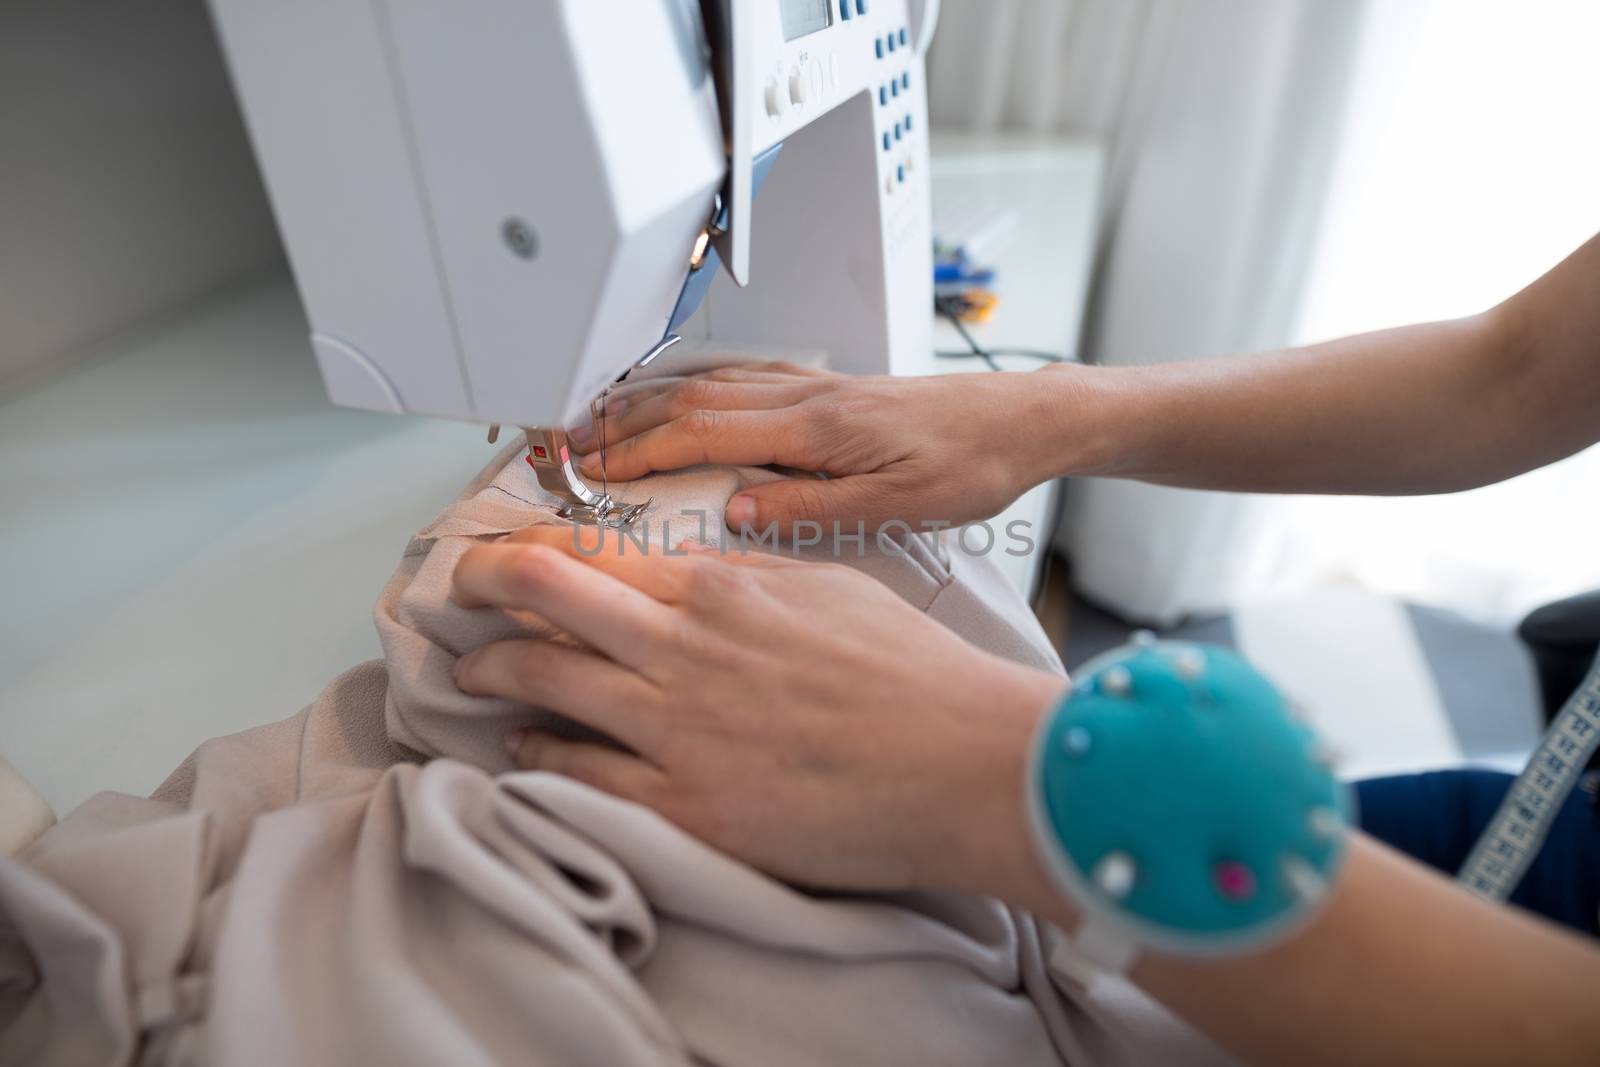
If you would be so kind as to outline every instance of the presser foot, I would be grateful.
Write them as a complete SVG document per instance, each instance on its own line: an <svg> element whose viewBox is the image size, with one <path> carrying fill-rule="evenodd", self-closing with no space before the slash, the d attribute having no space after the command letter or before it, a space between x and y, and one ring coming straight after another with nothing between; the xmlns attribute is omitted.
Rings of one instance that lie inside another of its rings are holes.
<svg viewBox="0 0 1600 1067"><path fill-rule="evenodd" d="M541 487L562 501L557 514L576 523L601 527L618 528L630 525L650 506L650 499L639 505L616 501L607 491L597 492L585 483L573 468L565 431L558 428L525 428L529 450L527 461L534 471Z"/></svg>
<svg viewBox="0 0 1600 1067"><path fill-rule="evenodd" d="M638 504L630 504L616 501L604 495L595 505L570 500L557 510L557 515L578 524L609 528L622 528L630 525L649 508L654 498Z"/></svg>

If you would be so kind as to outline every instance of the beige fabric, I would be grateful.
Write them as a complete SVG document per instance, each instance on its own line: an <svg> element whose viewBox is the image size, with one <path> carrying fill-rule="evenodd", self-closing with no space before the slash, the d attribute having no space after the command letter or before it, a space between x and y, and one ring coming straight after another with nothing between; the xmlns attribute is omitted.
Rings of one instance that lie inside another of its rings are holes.
<svg viewBox="0 0 1600 1067"><path fill-rule="evenodd" d="M204 744L149 800L102 793L75 811L15 860L0 860L0 1063L218 1063L878 1064L1081 1063L1207 1060L1210 1049L1159 1012L1133 1032L1117 1023L1139 1002L1056 984L1044 966L1055 936L997 902L949 895L819 896L784 886L714 851L648 811L555 776L509 771L499 740L531 710L463 695L449 682L453 659L488 639L546 631L527 618L456 608L447 598L449 572L467 544L552 516L518 450L509 450L410 545L376 612L387 660L353 668L295 718ZM985 562L947 553L937 539L914 538L907 552L850 560L984 646L1053 670L1060 666L1021 601ZM703 508L714 536L726 497L770 472L718 469L659 476L622 494L653 494L652 531Z"/></svg>
<svg viewBox="0 0 1600 1067"><path fill-rule="evenodd" d="M0 855L10 855L19 851L38 837L56 821L55 814L49 805L4 757L0 754Z"/></svg>

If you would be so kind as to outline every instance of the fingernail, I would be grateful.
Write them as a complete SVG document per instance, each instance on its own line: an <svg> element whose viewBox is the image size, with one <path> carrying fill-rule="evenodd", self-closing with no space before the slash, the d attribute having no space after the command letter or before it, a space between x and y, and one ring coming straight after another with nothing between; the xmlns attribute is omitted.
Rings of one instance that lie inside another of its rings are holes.
<svg viewBox="0 0 1600 1067"><path fill-rule="evenodd" d="M528 731L524 729L517 729L504 737L503 746L508 755L515 758L519 752L525 740Z"/></svg>
<svg viewBox="0 0 1600 1067"><path fill-rule="evenodd" d="M604 410L606 417L613 417L621 415L629 409L631 402L628 398L606 398Z"/></svg>
<svg viewBox="0 0 1600 1067"><path fill-rule="evenodd" d="M575 427L568 431L568 440L575 447L581 451L587 451L594 439L594 433L592 425L586 423Z"/></svg>
<svg viewBox="0 0 1600 1067"><path fill-rule="evenodd" d="M740 531L747 526L753 526L756 518L757 508L755 500L748 496L742 495L737 495L731 499L726 508L725 515L726 524L731 530Z"/></svg>

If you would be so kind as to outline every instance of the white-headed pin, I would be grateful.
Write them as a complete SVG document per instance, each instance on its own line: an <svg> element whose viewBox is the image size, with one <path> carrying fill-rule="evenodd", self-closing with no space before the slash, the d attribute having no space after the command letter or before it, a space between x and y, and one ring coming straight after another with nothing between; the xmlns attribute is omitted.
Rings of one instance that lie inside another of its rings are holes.
<svg viewBox="0 0 1600 1067"><path fill-rule="evenodd" d="M1105 695L1115 697L1126 697L1131 693L1133 682L1132 676L1126 667L1119 664L1108 668L1099 675L1099 689Z"/></svg>

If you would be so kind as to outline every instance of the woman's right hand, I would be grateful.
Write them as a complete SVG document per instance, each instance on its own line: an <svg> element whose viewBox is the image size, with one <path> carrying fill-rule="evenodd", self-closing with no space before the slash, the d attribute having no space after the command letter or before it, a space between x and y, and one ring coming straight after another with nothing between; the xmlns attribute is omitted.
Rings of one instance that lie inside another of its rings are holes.
<svg viewBox="0 0 1600 1067"><path fill-rule="evenodd" d="M853 531L860 522L871 532L894 520L917 527L938 522L956 525L996 515L1023 492L1062 471L1062 457L1052 455L1050 428L1058 425L1076 384L1065 366L1032 373L1012 372L907 378L846 376L780 362L723 369L653 388L645 387L609 404L602 429L606 446L606 477L616 481L698 464L777 465L826 474L828 479L798 478L751 488L732 498L725 517L730 529L764 532L774 524L786 534L799 519ZM587 478L599 479L601 472L596 431L586 426L569 435Z"/></svg>

